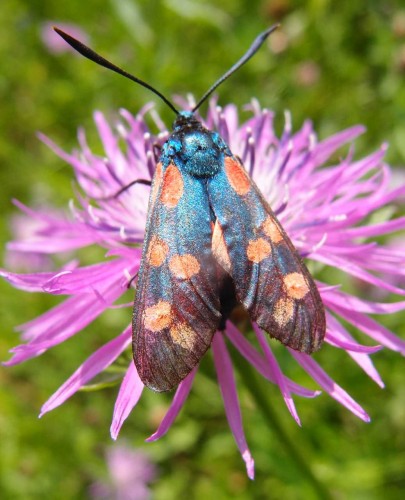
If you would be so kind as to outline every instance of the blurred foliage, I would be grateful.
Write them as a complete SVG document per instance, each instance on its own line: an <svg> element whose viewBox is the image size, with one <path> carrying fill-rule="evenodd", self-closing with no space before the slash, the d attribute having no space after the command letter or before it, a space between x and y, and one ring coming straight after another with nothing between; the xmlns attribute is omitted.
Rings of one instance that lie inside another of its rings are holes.
<svg viewBox="0 0 405 500"><path fill-rule="evenodd" d="M321 138L357 123L364 123L369 130L356 144L356 156L373 151L385 140L391 145L386 158L393 165L405 165L405 9L401 1L360 0L356 2L269 0L128 0L55 2L51 0L6 0L0 5L0 93L2 105L0 116L1 210L0 231L2 247L10 237L10 217L17 212L10 200L16 198L28 204L65 206L71 194L71 170L35 137L40 130L68 150L76 147L76 130L83 125L95 144L96 133L91 116L96 108L113 118L121 106L134 112L151 100L169 124L173 117L151 93L70 53L55 55L48 52L39 35L45 21L77 23L89 36L92 47L168 95L192 93L197 97L240 56L259 32L278 20L282 28L250 62L217 91L222 105L232 101L241 107L254 96L277 113L277 126L282 129L284 109L291 109L295 129L308 117L313 120ZM0 370L0 498L87 498L90 484L106 476L105 449L111 445L108 429L117 388L75 395L68 403L40 420L36 418L42 403L96 347L110 338L129 320L118 310L69 342L24 365ZM166 437L156 443L144 445L143 440L154 431L171 397L146 392L120 434L130 443L147 451L159 467L159 477L153 486L155 499L194 498L241 498L307 499L318 498L241 382L240 393L248 441L256 462L256 480L250 483L230 432L212 371L211 358L207 356L184 411ZM318 355L325 368L372 414L372 424L365 425L325 395L315 400L296 400L304 428L299 430L288 414L275 386L265 385L265 397L313 471L335 499L400 499L405 486L404 407L403 360L386 350L373 357L388 386L383 393L344 355L326 348ZM8 350L18 342L14 326L32 318L55 303L54 298L15 291L2 281L0 359L6 359ZM287 371L295 380L309 383L302 372L286 360ZM389 327L403 334L403 315L389 318Z"/></svg>

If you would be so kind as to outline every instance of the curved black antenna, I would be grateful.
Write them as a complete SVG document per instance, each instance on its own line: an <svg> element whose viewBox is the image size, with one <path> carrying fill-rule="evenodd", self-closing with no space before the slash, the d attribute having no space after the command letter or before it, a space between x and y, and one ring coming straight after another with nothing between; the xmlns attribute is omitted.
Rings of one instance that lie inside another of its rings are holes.
<svg viewBox="0 0 405 500"><path fill-rule="evenodd" d="M125 77L143 86L159 96L178 116L179 112L174 106L166 97L150 85L115 65L76 39L54 26L54 31L59 35L74 49L82 55L92 61Z"/></svg>
<svg viewBox="0 0 405 500"><path fill-rule="evenodd" d="M215 82L203 96L197 104L192 110L193 114L197 110L208 97L213 93L215 89L237 70L240 67L244 64L256 53L268 36L280 26L280 24L275 24L262 33L255 39L253 43L248 50L228 71Z"/></svg>

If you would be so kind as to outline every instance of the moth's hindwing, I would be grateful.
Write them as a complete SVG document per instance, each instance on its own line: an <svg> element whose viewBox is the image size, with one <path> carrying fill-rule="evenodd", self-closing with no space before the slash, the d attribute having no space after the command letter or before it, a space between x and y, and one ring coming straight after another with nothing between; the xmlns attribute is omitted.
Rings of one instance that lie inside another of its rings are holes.
<svg viewBox="0 0 405 500"><path fill-rule="evenodd" d="M141 379L147 386L157 391L165 391L176 387L198 363L210 345L221 318L219 298L220 294L217 277L217 265L211 251L211 238L212 234L208 194L203 181L188 174L173 162L166 167L158 163L151 190L143 255L138 279L133 318L133 349L135 364Z"/></svg>
<svg viewBox="0 0 405 500"><path fill-rule="evenodd" d="M232 156L226 156L224 163L224 168L213 178L208 181L208 192L213 211L216 218L213 241L213 250L217 260L233 279L238 299L249 312L252 319L267 332L287 346L303 352L310 353L319 349L325 334L325 312L317 287L304 263L267 203L256 186L245 171L239 160Z"/></svg>

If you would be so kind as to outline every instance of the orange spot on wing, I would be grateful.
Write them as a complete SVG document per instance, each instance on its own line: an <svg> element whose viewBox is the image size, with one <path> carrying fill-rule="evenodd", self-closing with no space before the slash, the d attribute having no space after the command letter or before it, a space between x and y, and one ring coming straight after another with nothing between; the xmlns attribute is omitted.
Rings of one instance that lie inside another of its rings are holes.
<svg viewBox="0 0 405 500"><path fill-rule="evenodd" d="M259 239L249 241L247 249L247 256L249 260L253 262L258 263L268 257L271 253L271 247L269 242L262 238L257 238Z"/></svg>
<svg viewBox="0 0 405 500"><path fill-rule="evenodd" d="M172 208L176 207L183 194L184 187L184 183L181 174L179 170L174 164L170 164L166 170L164 174L162 190L160 195L160 199L163 204L168 208Z"/></svg>
<svg viewBox="0 0 405 500"><path fill-rule="evenodd" d="M213 228L212 243L212 251L214 256L223 269L229 273L230 273L231 269L231 263L227 247L225 241L222 229L217 219Z"/></svg>
<svg viewBox="0 0 405 500"><path fill-rule="evenodd" d="M149 330L153 332L157 332L162 330L170 326L173 317L172 313L172 309L170 303L165 301L160 300L157 304L149 307L145 310L143 315L144 327Z"/></svg>
<svg viewBox="0 0 405 500"><path fill-rule="evenodd" d="M271 216L268 216L264 222L262 226L264 232L274 244L276 244L283 240L283 236L277 224Z"/></svg>
<svg viewBox="0 0 405 500"><path fill-rule="evenodd" d="M196 333L190 326L185 323L181 322L174 325L170 328L170 335L174 343L179 345L188 351L192 351L196 342L197 338L198 338Z"/></svg>
<svg viewBox="0 0 405 500"><path fill-rule="evenodd" d="M172 274L176 277L180 279L189 279L200 271L200 265L198 261L195 257L190 254L186 254L182 255L174 255L170 260L169 264L169 268Z"/></svg>
<svg viewBox="0 0 405 500"><path fill-rule="evenodd" d="M292 318L294 313L294 303L292 299L286 298L282 298L277 301L273 310L273 317L277 324L281 327L285 326Z"/></svg>
<svg viewBox="0 0 405 500"><path fill-rule="evenodd" d="M225 157L225 171L230 184L237 194L244 195L248 193L252 185L250 180L247 174L241 165L234 159L230 157Z"/></svg>
<svg viewBox="0 0 405 500"><path fill-rule="evenodd" d="M300 299L304 298L307 293L309 292L309 288L304 276L300 273L294 272L283 277L284 284L287 292L288 296L294 299Z"/></svg>
<svg viewBox="0 0 405 500"><path fill-rule="evenodd" d="M161 239L155 236L153 236L149 244L147 254L147 258L148 262L151 266L158 267L162 265L165 260L168 253L169 249L168 245Z"/></svg>

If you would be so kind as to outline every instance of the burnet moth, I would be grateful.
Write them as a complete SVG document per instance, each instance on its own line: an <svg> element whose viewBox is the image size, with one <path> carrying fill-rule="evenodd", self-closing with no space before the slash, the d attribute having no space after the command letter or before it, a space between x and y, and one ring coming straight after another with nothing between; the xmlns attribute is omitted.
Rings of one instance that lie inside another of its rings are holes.
<svg viewBox="0 0 405 500"><path fill-rule="evenodd" d="M277 26L273 26L257 37L249 49L204 95L191 111L178 111L171 102L153 87L111 63L77 40L55 27L56 32L83 56L136 82L158 95L176 114L172 132L162 148L152 182L141 265L137 281L133 318L133 358L143 384L156 391L165 391L175 388L199 362L210 346L215 333L224 331L226 322L235 306L241 304L260 327L288 347L309 354L319 349L325 336L325 311L318 289L303 261L258 188L245 170L240 159L234 155L219 134L205 128L195 115L196 111L220 84L252 57Z"/></svg>

